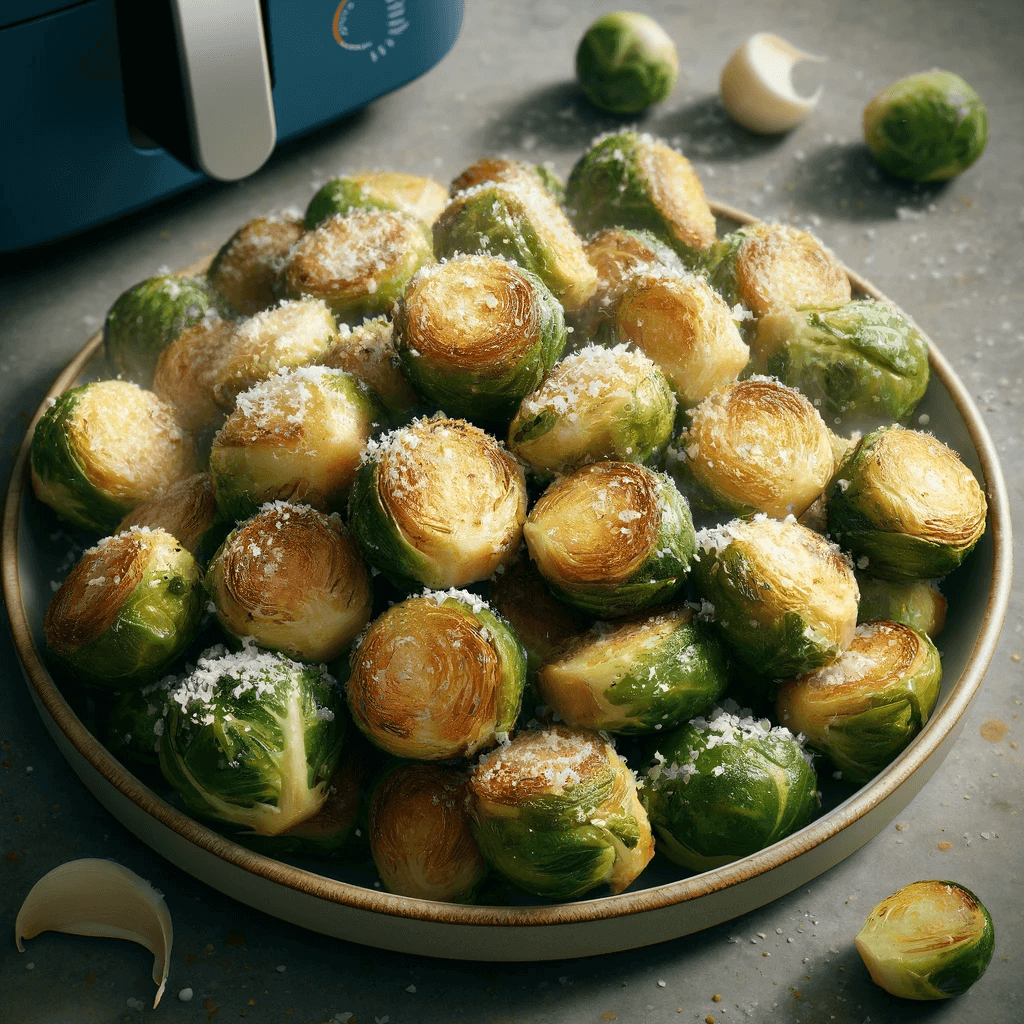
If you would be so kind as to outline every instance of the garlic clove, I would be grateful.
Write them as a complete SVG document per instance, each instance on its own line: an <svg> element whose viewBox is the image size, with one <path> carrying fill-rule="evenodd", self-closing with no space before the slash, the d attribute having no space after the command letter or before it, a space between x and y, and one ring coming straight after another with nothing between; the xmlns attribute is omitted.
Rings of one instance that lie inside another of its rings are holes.
<svg viewBox="0 0 1024 1024"><path fill-rule="evenodd" d="M127 868L110 860L87 858L70 861L58 866L39 879L28 894L17 916L15 930L16 945L20 952L24 952L22 939L31 939L43 931L52 930L72 934L121 938L139 943L154 954L153 980L159 986L153 1005L157 1006L163 993L169 971L173 931L170 913L162 896L150 883Z"/></svg>
<svg viewBox="0 0 1024 1024"><path fill-rule="evenodd" d="M801 97L795 92L791 78L792 68L801 61L823 62L826 58L804 53L774 34L762 32L750 37L736 50L723 69L720 84L720 94L723 105L732 118L750 131L761 134L780 134L791 130L804 120L817 103L822 91L821 87L811 97Z"/></svg>

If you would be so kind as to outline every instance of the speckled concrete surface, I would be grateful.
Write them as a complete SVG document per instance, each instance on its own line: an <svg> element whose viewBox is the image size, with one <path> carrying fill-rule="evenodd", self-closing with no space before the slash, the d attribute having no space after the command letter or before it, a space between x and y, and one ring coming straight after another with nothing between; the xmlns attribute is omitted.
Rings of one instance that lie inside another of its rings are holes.
<svg viewBox="0 0 1024 1024"><path fill-rule="evenodd" d="M759 910L702 933L635 951L539 965L465 963L387 953L301 931L227 899L154 855L101 808L61 759L30 704L7 630L0 642L0 1022L227 1021L455 1022L640 1021L881 1024L898 1019L945 1024L1022 1021L1021 724L1024 583L1016 582L996 654L955 749L908 808L862 849L811 883ZM1021 434L1024 253L1024 20L1018 0L979 0L967 7L938 0L698 2L667 0L642 6L664 24L678 44L683 72L673 96L638 123L686 152L714 199L815 230L846 262L911 312L950 361L982 411L1002 461L1015 516L1024 508ZM619 123L583 102L572 82L572 55L581 32L604 8L595 3L468 1L462 33L452 52L434 71L369 108L276 154L260 172L236 185L209 184L146 212L45 249L4 259L0 292L0 458L5 486L25 425L56 374L98 326L115 296L145 276L210 255L245 219L286 206L303 207L318 183L343 170L384 165L448 180L478 156L492 151L552 163L563 175L593 136ZM966 994L941 1005L899 1004L870 983L852 941L871 906L903 884L923 877L952 877L972 887L994 912L998 944L988 974ZM988 105L992 133L983 159L947 186L909 187L879 175L860 140L860 111L875 92L899 76L937 66L959 72ZM35 880L60 861L83 856L113 857L149 879L166 895L177 933L167 995L152 1011L151 958L140 946L47 933L14 950L16 909ZM798 87L824 89L821 103L805 124L783 138L762 140L730 126L715 97L720 68L743 37L769 29L829 62L800 67Z"/></svg>

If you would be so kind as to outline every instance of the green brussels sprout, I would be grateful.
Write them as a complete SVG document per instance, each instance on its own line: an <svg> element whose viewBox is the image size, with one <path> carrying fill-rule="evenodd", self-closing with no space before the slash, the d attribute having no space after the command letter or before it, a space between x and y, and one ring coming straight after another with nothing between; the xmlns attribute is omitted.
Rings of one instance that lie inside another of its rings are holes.
<svg viewBox="0 0 1024 1024"><path fill-rule="evenodd" d="M343 215L355 210L385 210L394 212L399 208L388 199L367 189L361 184L346 176L331 179L317 191L308 204L304 217L304 226L306 230L313 230L329 217L336 215Z"/></svg>
<svg viewBox="0 0 1024 1024"><path fill-rule="evenodd" d="M194 670L178 679L169 692L169 709L159 752L162 773L191 813L260 835L279 835L318 813L327 798L327 787L340 759L347 723L342 695L326 668L306 665L246 644L240 652L230 654L221 647L210 648L198 661Z"/></svg>
<svg viewBox="0 0 1024 1024"><path fill-rule="evenodd" d="M790 519L780 521L759 513L750 521L736 520L697 533L698 553L693 566L694 583L700 597L711 606L708 610L739 661L766 678L783 678L808 672L833 662L852 641L856 627L858 590L853 568L846 556L824 537Z"/></svg>
<svg viewBox="0 0 1024 1024"><path fill-rule="evenodd" d="M309 296L323 300L339 319L352 323L389 311L395 300L403 293L410 278L422 266L432 261L430 232L420 221L404 212L380 209L353 209L348 212L330 216L311 231L307 231L290 249L282 271L282 284L285 294L293 298Z"/></svg>
<svg viewBox="0 0 1024 1024"><path fill-rule="evenodd" d="M371 853L385 890L408 897L450 903L472 903L488 872L488 867L478 847L470 826L468 780L465 773L454 767L428 763L397 762L386 767L374 784L369 802L369 840Z"/></svg>
<svg viewBox="0 0 1024 1024"><path fill-rule="evenodd" d="M677 402L666 376L650 358L623 345L612 348L590 345L563 358L544 379L539 388L523 399L508 428L508 448L540 476L567 472L580 464L605 459L646 463L662 453L671 439Z"/></svg>
<svg viewBox="0 0 1024 1024"><path fill-rule="evenodd" d="M474 833L483 855L495 870L529 893L551 900L572 900L606 884L614 894L624 891L637 877L653 857L654 845L647 815L639 799L635 777L610 740L595 732L553 726L522 731L506 744L481 758L470 775L471 811Z"/></svg>
<svg viewBox="0 0 1024 1024"><path fill-rule="evenodd" d="M847 780L860 784L868 781L889 764L923 728L936 704L941 680L941 660L935 645L924 635L900 623L882 620L860 625L850 645L833 663L806 675L783 682L776 695L776 711L780 722L805 736L808 746L827 755Z"/></svg>
<svg viewBox="0 0 1024 1024"><path fill-rule="evenodd" d="M642 778L642 795L660 850L673 862L695 872L716 868L758 851L782 839L810 822L821 803L811 757L789 729L750 717L729 700L703 717L698 717L658 740L657 748Z"/></svg>
<svg viewBox="0 0 1024 1024"><path fill-rule="evenodd" d="M955 452L928 433L894 425L880 428L864 437L840 467L828 495L828 530L836 541L855 558L858 568L873 576L900 582L942 578L962 563L986 530L987 504L983 489Z"/></svg>
<svg viewBox="0 0 1024 1024"><path fill-rule="evenodd" d="M484 253L504 257L539 277L567 311L577 310L592 294L596 284L595 272L585 255L582 242L556 199L536 175L518 174L495 181L485 181L455 194L433 225L434 254L439 259L449 259L459 253Z"/></svg>
<svg viewBox="0 0 1024 1024"><path fill-rule="evenodd" d="M267 501L286 500L307 504L328 512L343 509L358 468L362 450L381 424L384 413L375 395L361 382L345 371L317 366L284 369L238 396L236 407L212 441L209 462L216 502L221 514L232 522L248 517Z"/></svg>
<svg viewBox="0 0 1024 1024"><path fill-rule="evenodd" d="M723 387L702 400L689 414L689 422L676 441L681 488L695 506L726 510L738 516L762 511L778 519L802 515L826 489L836 468L830 432L813 405L798 391L773 378L755 376Z"/></svg>
<svg viewBox="0 0 1024 1024"><path fill-rule="evenodd" d="M372 593L369 573L357 544L337 513L328 515L307 506L280 501L268 504L232 531L211 560L203 582L215 615L223 630L237 639L252 638L261 648L283 652L300 661L329 662L347 649L371 619Z"/></svg>
<svg viewBox="0 0 1024 1024"><path fill-rule="evenodd" d="M429 228L446 203L448 196L444 186L430 178L399 171L378 170L355 173L329 180L314 196L307 207L304 226L311 231L331 215L347 213L354 209L374 210L379 209L403 212L413 217Z"/></svg>
<svg viewBox="0 0 1024 1024"><path fill-rule="evenodd" d="M940 633L945 624L947 603L935 580L900 582L876 579L858 572L858 583L860 594L858 610L858 624L879 620L891 620L902 623L933 639Z"/></svg>
<svg viewBox="0 0 1024 1024"><path fill-rule="evenodd" d="M881 902L872 910L855 939L856 947L874 983L890 994L902 998L918 1000L947 999L963 993L983 975L992 957L995 940L991 915L975 894L963 886L948 880L924 880L907 885Z"/></svg>
<svg viewBox="0 0 1024 1024"><path fill-rule="evenodd" d="M693 609L682 604L610 622L597 622L585 633L569 641L541 666L537 675L537 689L544 702L569 726L625 734L651 733L670 729L710 708L724 693L730 678L730 660L723 644L711 625L698 619Z"/></svg>
<svg viewBox="0 0 1024 1024"><path fill-rule="evenodd" d="M974 89L957 74L936 69L900 79L878 93L866 106L862 117L865 142L875 158L886 171L898 177L918 182L945 181L961 173L980 157L987 143L988 123L986 107Z"/></svg>
<svg viewBox="0 0 1024 1024"><path fill-rule="evenodd" d="M488 255L456 255L440 264L425 268L415 275L395 309L394 344L406 376L422 395L450 414L485 423L507 423L522 398L533 391L564 350L567 336L562 307L539 276L501 257Z"/></svg>
<svg viewBox="0 0 1024 1024"><path fill-rule="evenodd" d="M87 685L114 692L157 679L198 634L203 610L201 569L191 554L165 531L137 528L106 538L86 551L51 599L44 618L44 633L49 649Z"/></svg>
<svg viewBox="0 0 1024 1024"><path fill-rule="evenodd" d="M758 318L774 310L789 307L831 307L850 302L852 293L848 273L834 254L812 233L789 225L765 222L758 222L740 228L717 241L708 255L706 263L709 282L719 291L730 306L740 304Z"/></svg>
<svg viewBox="0 0 1024 1024"><path fill-rule="evenodd" d="M659 365L668 378L683 409L692 407L716 389L736 380L748 363L749 350L734 319L733 311L702 277L691 274L681 276L654 270L633 275L624 289L614 314L612 336L617 340L633 344Z"/></svg>
<svg viewBox="0 0 1024 1024"><path fill-rule="evenodd" d="M524 471L514 457L491 435L466 421L439 417L418 419L367 444L349 499L349 523L368 561L397 585L413 590L420 585L436 588L462 586L486 579L514 558L520 546L527 505Z"/></svg>
<svg viewBox="0 0 1024 1024"><path fill-rule="evenodd" d="M687 159L664 142L647 134L627 130L599 137L574 165L566 182L566 203L578 231L586 236L604 228L619 227L649 231L674 249L687 267L696 268L717 238L716 223L695 170Z"/></svg>
<svg viewBox="0 0 1024 1024"><path fill-rule="evenodd" d="M531 557L555 594L572 605L598 617L610 618L638 612L669 600L684 584L695 549L694 527L687 502L667 476L633 463L606 461L586 465L552 483L539 498L524 525L524 535Z"/></svg>
<svg viewBox="0 0 1024 1024"><path fill-rule="evenodd" d="M801 391L826 417L858 427L908 419L927 389L929 377L928 345L915 327L893 304L860 299L834 308L779 309L759 317L751 341L751 370L776 377Z"/></svg>
<svg viewBox="0 0 1024 1024"><path fill-rule="evenodd" d="M513 728L521 707L526 669L525 654L510 627L477 595L453 589L445 592L427 591L393 605L370 624L349 656L351 669L347 684L348 703L354 719L364 735L386 752L398 757L426 761L469 758L503 740Z"/></svg>
<svg viewBox="0 0 1024 1024"><path fill-rule="evenodd" d="M618 11L603 15L590 26L579 43L575 59L576 77L585 94L598 107L617 114L637 113L668 97L675 85L679 70L678 52L673 41L659 23L647 15L630 11Z"/></svg>
<svg viewBox="0 0 1024 1024"><path fill-rule="evenodd" d="M168 701L169 686L174 676L165 676L159 680L139 686L131 686L122 691L101 716L99 738L110 754L141 775L148 775L152 769L158 769L153 775L158 775L159 747L169 706Z"/></svg>
<svg viewBox="0 0 1024 1024"><path fill-rule="evenodd" d="M107 357L120 374L143 387L150 387L159 353L186 328L205 320L228 319L236 315L227 300L218 294L206 277L182 277L168 274L145 279L122 293L107 312L103 329L104 346Z"/></svg>
<svg viewBox="0 0 1024 1024"><path fill-rule="evenodd" d="M70 524L106 534L113 531L127 512L160 493L169 485L192 474L198 468L195 442L180 426L170 406L154 394L124 380L110 380L81 384L60 395L38 420L31 441L30 474L34 495Z"/></svg>
<svg viewBox="0 0 1024 1024"><path fill-rule="evenodd" d="M280 292L280 270L290 248L303 234L302 218L296 213L290 211L256 218L239 227L217 252L207 272L207 278L214 289L228 300L234 309L243 315L250 316L268 308L276 302Z"/></svg>
<svg viewBox="0 0 1024 1024"><path fill-rule="evenodd" d="M564 202L565 192L564 184L556 172L547 165L534 165L504 157L484 157L472 164L452 180L449 190L450 196L485 182L514 180L523 175L533 176L548 190L559 205Z"/></svg>

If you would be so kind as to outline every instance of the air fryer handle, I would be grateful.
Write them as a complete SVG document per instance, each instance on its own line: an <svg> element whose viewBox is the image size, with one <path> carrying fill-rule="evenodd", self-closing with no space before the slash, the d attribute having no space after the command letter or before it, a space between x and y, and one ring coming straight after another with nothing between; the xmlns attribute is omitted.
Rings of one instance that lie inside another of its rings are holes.
<svg viewBox="0 0 1024 1024"><path fill-rule="evenodd" d="M276 140L276 124L271 89L271 71L261 0L115 0L127 124L145 134L187 165L219 180L236 180L257 171L273 150Z"/></svg>

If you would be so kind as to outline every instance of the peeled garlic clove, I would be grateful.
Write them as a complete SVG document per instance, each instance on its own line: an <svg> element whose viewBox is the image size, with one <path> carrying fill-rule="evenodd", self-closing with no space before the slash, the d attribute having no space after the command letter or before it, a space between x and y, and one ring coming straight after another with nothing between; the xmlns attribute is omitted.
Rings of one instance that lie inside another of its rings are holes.
<svg viewBox="0 0 1024 1024"><path fill-rule="evenodd" d="M170 914L162 895L148 882L127 868L113 861L87 858L71 861L58 866L42 877L31 889L16 918L15 936L18 950L24 952L22 939L31 939L43 931L52 930L72 934L121 938L139 943L154 954L153 980L159 986L153 1006L159 1003L169 971L173 931Z"/></svg>
<svg viewBox="0 0 1024 1024"><path fill-rule="evenodd" d="M823 62L825 58L804 53L774 34L763 32L750 36L732 56L723 69L720 85L721 100L729 115L749 131L761 134L778 134L791 130L804 120L816 104L822 92L820 87L812 97L800 97L794 90L791 79L792 67L804 60Z"/></svg>

